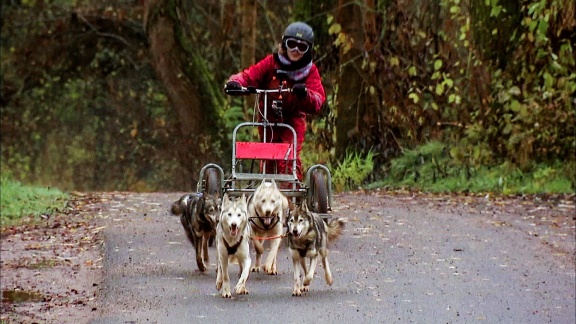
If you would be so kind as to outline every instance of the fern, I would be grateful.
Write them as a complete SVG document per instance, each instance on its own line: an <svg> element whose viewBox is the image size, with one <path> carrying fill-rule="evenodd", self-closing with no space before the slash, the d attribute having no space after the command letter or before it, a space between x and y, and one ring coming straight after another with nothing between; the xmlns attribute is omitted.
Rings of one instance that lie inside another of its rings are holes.
<svg viewBox="0 0 576 324"><path fill-rule="evenodd" d="M371 150L364 156L357 152L347 152L347 153L343 161L339 162L337 167L333 173L333 181L336 191L340 191L353 189L361 185L368 177L372 172L374 168L374 159L375 153Z"/></svg>

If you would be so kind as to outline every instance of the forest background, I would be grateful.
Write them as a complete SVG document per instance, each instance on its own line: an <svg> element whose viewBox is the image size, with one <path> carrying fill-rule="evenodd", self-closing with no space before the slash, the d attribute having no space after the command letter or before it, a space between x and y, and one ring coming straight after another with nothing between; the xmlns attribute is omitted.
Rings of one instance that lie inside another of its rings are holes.
<svg viewBox="0 0 576 324"><path fill-rule="evenodd" d="M559 191L574 190L575 180L576 31L575 4L572 0L416 0L311 1L147 0L1 0L1 176L24 183L80 191L128 190L133 191L177 191L194 189L201 166L211 161L226 167L230 162L230 135L235 124L250 118L251 104L246 98L229 98L221 91L227 77L275 50L287 23L300 19L315 28L315 60L321 72L329 100L320 116L311 116L303 156L305 164L325 163L333 170L337 190L368 182L394 186L457 177L456 190L473 190L472 179L494 179L494 186L505 193L507 184L518 180L531 183L533 192L543 183L561 182Z"/></svg>

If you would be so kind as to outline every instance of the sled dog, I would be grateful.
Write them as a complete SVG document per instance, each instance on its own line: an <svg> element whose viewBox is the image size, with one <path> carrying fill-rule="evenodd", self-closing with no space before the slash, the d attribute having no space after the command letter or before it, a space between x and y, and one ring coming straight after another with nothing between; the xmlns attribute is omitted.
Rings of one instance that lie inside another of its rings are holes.
<svg viewBox="0 0 576 324"><path fill-rule="evenodd" d="M173 203L171 211L175 215L180 215L181 223L185 231L187 238L191 242L195 249L197 266L200 271L205 272L209 261L208 247L209 241L214 239L216 226L219 214L219 209L220 201L219 194L196 193L182 196L179 200Z"/></svg>
<svg viewBox="0 0 576 324"><path fill-rule="evenodd" d="M324 269L326 284L332 285L333 279L328 260L328 255L327 242L335 239L340 236L347 220L342 218L333 219L326 223L319 215L308 210L306 202L302 201L301 205L295 207L287 219L287 232L290 254L291 252L294 273L293 284L294 282L292 296L301 296L303 292L308 292L316 269L318 256L320 255ZM300 267L303 271L303 283L300 282Z"/></svg>
<svg viewBox="0 0 576 324"><path fill-rule="evenodd" d="M277 275L277 255L282 239L283 229L285 217L285 213L288 209L288 201L278 188L276 183L273 179L269 180L264 179L249 199L248 212L252 234L252 239L256 253L256 259L251 271L256 272L260 272L260 264L264 249L264 240L270 241L270 251L265 262L262 266L262 270L270 275Z"/></svg>
<svg viewBox="0 0 576 324"><path fill-rule="evenodd" d="M225 194L222 202L220 218L216 230L216 244L218 255L218 263L216 285L218 292L222 288L222 297L231 299L229 271L229 265L231 261L237 261L240 268L240 277L235 287L235 294L248 294L246 287L246 282L248 278L251 264L250 252L249 251L250 227L248 223L247 204L245 196L232 200Z"/></svg>

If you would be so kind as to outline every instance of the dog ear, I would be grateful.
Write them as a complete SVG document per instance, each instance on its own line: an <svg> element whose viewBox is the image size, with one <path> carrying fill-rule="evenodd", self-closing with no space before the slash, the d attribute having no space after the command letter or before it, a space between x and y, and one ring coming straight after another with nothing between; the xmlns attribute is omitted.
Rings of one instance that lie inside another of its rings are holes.
<svg viewBox="0 0 576 324"><path fill-rule="evenodd" d="M266 179L263 179L261 183L256 188L253 194L253 195L257 195L257 193L259 193L266 184Z"/></svg>
<svg viewBox="0 0 576 324"><path fill-rule="evenodd" d="M296 200L297 201L293 203L290 199L289 202L289 208L293 211L299 209L301 209L301 206L304 202L305 204L305 198L300 199Z"/></svg>
<svg viewBox="0 0 576 324"><path fill-rule="evenodd" d="M291 211L295 209L297 207L295 203L291 200L288 200L287 198L288 206L288 210Z"/></svg>
<svg viewBox="0 0 576 324"><path fill-rule="evenodd" d="M282 204L282 209L286 212L289 208L290 210L290 201L288 198L283 195L281 196Z"/></svg>
<svg viewBox="0 0 576 324"><path fill-rule="evenodd" d="M307 201L304 199L302 199L301 203L300 201L300 206L299 206L302 211L307 213L308 212L309 212Z"/></svg>
<svg viewBox="0 0 576 324"><path fill-rule="evenodd" d="M284 216L283 222L286 227L288 226L288 221L291 216L292 212L292 209L288 209L285 211L286 213Z"/></svg>
<svg viewBox="0 0 576 324"><path fill-rule="evenodd" d="M241 203L244 207L245 209L247 205L247 202L245 194L242 194L241 199Z"/></svg>

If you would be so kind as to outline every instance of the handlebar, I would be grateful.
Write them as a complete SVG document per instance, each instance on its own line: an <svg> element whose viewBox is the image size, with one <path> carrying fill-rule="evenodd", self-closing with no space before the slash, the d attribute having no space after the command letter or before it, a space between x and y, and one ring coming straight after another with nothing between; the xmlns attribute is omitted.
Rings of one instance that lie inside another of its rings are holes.
<svg viewBox="0 0 576 324"><path fill-rule="evenodd" d="M258 94L265 93L263 94L271 93L275 93L292 92L292 88L287 88L265 89L260 89L253 87L249 86L251 87L242 87L242 89L225 89L225 93L229 95L233 95L237 96L254 94Z"/></svg>

